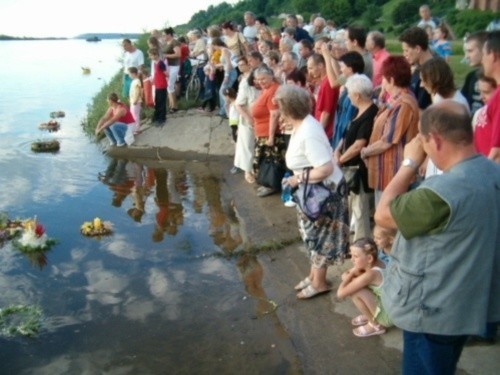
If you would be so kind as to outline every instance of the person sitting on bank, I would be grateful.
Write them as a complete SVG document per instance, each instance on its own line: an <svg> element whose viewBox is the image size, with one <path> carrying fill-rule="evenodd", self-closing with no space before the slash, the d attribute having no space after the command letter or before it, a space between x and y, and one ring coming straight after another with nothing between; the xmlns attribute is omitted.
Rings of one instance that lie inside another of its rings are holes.
<svg viewBox="0 0 500 375"><path fill-rule="evenodd" d="M107 95L108 109L98 122L95 131L95 135L98 135L103 130L111 146L123 147L126 146L125 137L128 127L135 124L134 118L128 107L124 103L120 102L117 94L113 92Z"/></svg>

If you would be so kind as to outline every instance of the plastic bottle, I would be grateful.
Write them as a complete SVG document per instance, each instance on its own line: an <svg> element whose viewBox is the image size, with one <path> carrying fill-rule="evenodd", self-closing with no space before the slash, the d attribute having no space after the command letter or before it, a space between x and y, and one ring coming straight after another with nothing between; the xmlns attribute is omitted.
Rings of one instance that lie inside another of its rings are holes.
<svg viewBox="0 0 500 375"><path fill-rule="evenodd" d="M282 185L281 198L282 202L287 203L285 202L291 201L292 197L291 196L291 187L286 181L287 178L290 177L290 173L288 172L286 172L282 181Z"/></svg>

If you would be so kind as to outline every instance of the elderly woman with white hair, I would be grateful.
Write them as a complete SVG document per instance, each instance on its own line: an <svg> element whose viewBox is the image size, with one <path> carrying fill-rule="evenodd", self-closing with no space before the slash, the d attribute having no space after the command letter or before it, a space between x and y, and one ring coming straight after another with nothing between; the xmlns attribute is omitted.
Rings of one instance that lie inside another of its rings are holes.
<svg viewBox="0 0 500 375"><path fill-rule="evenodd" d="M281 116L285 122L291 125L293 129L286 155L286 163L288 168L293 171L293 176L287 178L284 182L297 190L294 195L300 195L300 191L308 186L319 185L328 191L326 200L322 203L319 215L314 218L299 203L297 207L299 230L310 257L311 265L309 275L294 287L298 291L297 298L306 299L330 290L326 279L327 267L334 264L343 262L347 253L349 240L347 190L341 169L334 162L332 156L332 149L322 126L311 114L310 94L306 89L293 85L283 85L276 91L275 100L279 107Z"/></svg>
<svg viewBox="0 0 500 375"><path fill-rule="evenodd" d="M372 192L368 185L368 174L366 166L362 160L360 155L361 149L368 144L373 128L374 119L378 112L378 107L373 103L372 98L373 88L370 80L365 74L355 74L348 78L345 86L352 104L357 110L357 114L350 122L343 137L335 150L335 157L339 165L342 166L349 190L349 200L350 216L354 218L354 242L358 239L371 237L369 206L370 193Z"/></svg>

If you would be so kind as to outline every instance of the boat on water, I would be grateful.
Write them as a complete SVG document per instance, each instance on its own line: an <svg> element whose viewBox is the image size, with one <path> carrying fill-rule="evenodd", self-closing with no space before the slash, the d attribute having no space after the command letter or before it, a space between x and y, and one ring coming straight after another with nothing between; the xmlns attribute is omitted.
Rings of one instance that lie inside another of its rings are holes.
<svg viewBox="0 0 500 375"><path fill-rule="evenodd" d="M94 36L92 37L86 38L86 41L89 42L97 42L101 41L101 38L97 37L98 36Z"/></svg>

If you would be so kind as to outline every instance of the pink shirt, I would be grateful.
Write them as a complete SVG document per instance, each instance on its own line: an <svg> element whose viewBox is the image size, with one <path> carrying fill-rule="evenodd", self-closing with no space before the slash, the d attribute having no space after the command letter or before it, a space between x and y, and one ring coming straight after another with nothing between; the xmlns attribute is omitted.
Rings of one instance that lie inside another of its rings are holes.
<svg viewBox="0 0 500 375"><path fill-rule="evenodd" d="M374 88L381 85L382 81L381 67L386 58L390 56L386 49L382 49L380 50L372 53L372 65L373 69L372 82Z"/></svg>

